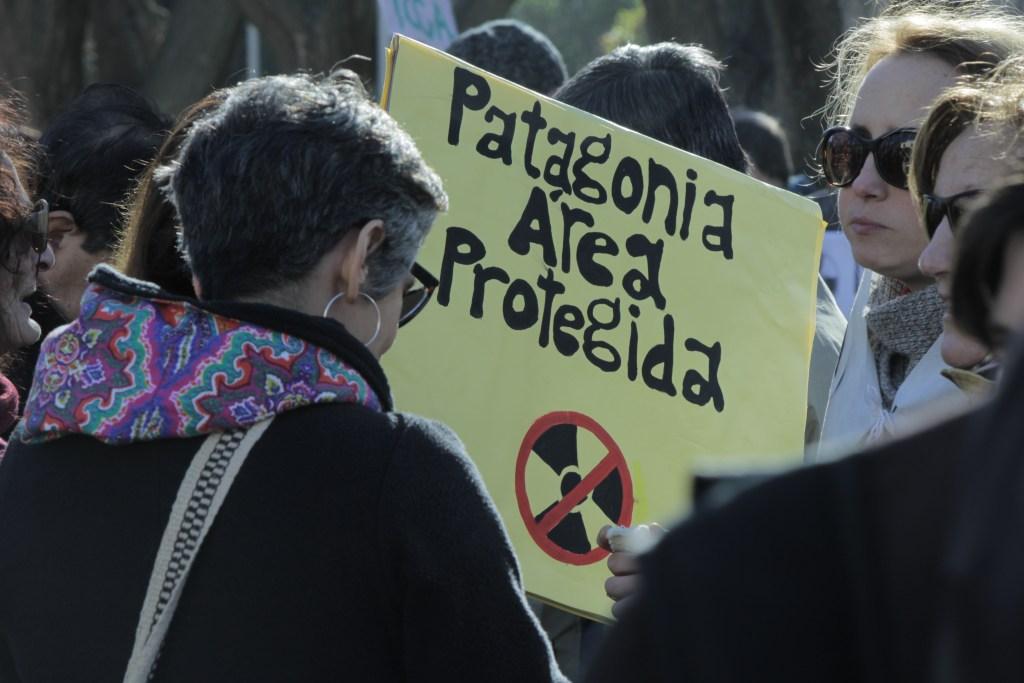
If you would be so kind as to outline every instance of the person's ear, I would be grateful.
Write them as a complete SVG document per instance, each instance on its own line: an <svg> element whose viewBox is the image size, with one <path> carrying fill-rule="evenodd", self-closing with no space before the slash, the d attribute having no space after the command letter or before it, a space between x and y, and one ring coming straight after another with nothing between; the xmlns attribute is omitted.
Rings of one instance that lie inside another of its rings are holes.
<svg viewBox="0 0 1024 683"><path fill-rule="evenodd" d="M341 274L345 283L346 300L351 303L355 302L358 297L366 277L366 262L369 256L377 250L383 242L385 236L383 220L374 219L367 222L356 234L351 248L345 251L341 265Z"/></svg>

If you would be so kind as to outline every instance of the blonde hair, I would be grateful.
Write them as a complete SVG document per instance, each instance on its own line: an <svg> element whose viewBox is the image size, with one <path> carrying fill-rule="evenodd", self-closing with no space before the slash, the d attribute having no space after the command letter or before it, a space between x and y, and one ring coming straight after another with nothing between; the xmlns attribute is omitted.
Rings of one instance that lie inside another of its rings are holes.
<svg viewBox="0 0 1024 683"><path fill-rule="evenodd" d="M885 57L896 54L930 54L954 67L963 75L986 73L1013 54L1024 53L1024 18L1020 13L986 0L966 0L955 5L937 0L903 0L892 4L878 16L865 20L842 35L837 41L830 59L819 68L826 72L831 91L822 112L827 125L847 124L860 87L869 70Z"/></svg>

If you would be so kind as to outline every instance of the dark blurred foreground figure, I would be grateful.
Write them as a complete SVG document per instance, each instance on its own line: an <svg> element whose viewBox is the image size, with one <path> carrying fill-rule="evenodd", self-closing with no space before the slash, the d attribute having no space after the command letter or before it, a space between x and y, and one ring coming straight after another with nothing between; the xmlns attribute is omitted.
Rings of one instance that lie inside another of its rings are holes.
<svg viewBox="0 0 1024 683"><path fill-rule="evenodd" d="M568 75L561 53L545 35L523 22L511 19L500 19L487 22L464 32L455 38L446 51L450 54L471 64L541 94L549 95L564 83Z"/></svg>
<svg viewBox="0 0 1024 683"><path fill-rule="evenodd" d="M1024 662L1019 649L1020 634L1024 632L1024 595L1020 578L1024 573L1024 539L1022 502L1024 437L1024 385L1018 356L1018 371L1002 378L1003 396L975 426L976 455L985 465L965 473L965 485L948 553L940 566L943 581L933 680L938 682L1024 679ZM1000 353L1016 332L1024 329L1024 176L1015 176L990 194L970 214L961 235L952 293L953 312L961 329Z"/></svg>
<svg viewBox="0 0 1024 683"><path fill-rule="evenodd" d="M1022 506L1024 435L1024 363L1016 362L1008 372L1000 395L987 407L869 453L784 475L740 494L722 507L702 511L670 533L644 561L641 591L607 641L587 681L787 681L1021 681L1024 669L1018 641L1024 628L1024 590L1019 579L1024 569L1024 510Z"/></svg>
<svg viewBox="0 0 1024 683"><path fill-rule="evenodd" d="M93 273L77 320L44 342L40 370L21 424L0 469L0 681L326 681L330 680L561 681L548 644L528 610L510 542L476 471L456 436L442 425L393 411L390 391L378 359L426 302L436 281L413 261L446 196L407 134L368 98L355 74L343 70L325 81L308 76L278 76L248 81L229 90L222 105L190 127L178 159L155 174L176 207L200 299L176 296L102 266Z"/></svg>
<svg viewBox="0 0 1024 683"><path fill-rule="evenodd" d="M965 484L948 550L940 566L942 580L939 607L939 622L934 652L934 680L938 683L1024 680L1024 659L1019 646L1024 627L1024 590L1021 579L1024 572L1024 499L1020 494L1024 485L1024 421L1024 374L1018 361L1015 373L1006 375L1002 397L972 425L975 457L983 457L984 467L964 469ZM1024 290L1018 286L1015 296L1020 309ZM1017 268L1024 267L1019 253L1015 258ZM1019 283L1022 277L1019 269L1015 276Z"/></svg>

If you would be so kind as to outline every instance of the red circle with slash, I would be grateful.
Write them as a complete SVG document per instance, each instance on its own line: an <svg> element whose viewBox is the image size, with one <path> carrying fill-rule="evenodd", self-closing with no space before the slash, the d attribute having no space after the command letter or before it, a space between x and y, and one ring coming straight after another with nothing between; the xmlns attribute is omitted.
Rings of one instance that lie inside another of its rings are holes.
<svg viewBox="0 0 1024 683"><path fill-rule="evenodd" d="M569 411L559 411L546 414L535 421L523 439L516 462L515 479L515 489L519 510L525 525L532 539L546 554L561 562L576 565L587 565L600 561L608 555L607 551L597 545L585 553L574 552L557 544L549 536L550 532L578 505L609 477L618 472L621 489L621 506L617 520L610 520L617 525L628 526L631 522L634 502L631 477L622 450L603 427L590 417L581 413ZM594 434L608 453L569 491L539 519L535 519L526 488L526 467L535 445L542 435L554 426L569 424Z"/></svg>

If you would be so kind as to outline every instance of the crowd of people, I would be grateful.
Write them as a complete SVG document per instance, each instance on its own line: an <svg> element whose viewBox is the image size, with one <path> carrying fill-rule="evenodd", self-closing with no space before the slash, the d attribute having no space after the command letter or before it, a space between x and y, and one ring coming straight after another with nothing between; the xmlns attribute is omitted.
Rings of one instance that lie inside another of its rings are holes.
<svg viewBox="0 0 1024 683"><path fill-rule="evenodd" d="M839 36L827 72L831 89L814 170L834 194L837 218L865 275L846 316L819 277L807 406L805 467L775 476L731 477L704 493L694 512L643 556L609 546L607 591L619 622L611 629L526 600L513 545L458 435L442 424L395 410L380 358L429 301L437 282L416 255L449 197L414 143L350 71L259 77L208 94L171 121L135 91L119 85L91 85L36 137L24 123L24 102L11 90L0 103L0 432L0 595L0 681L264 681L345 679L494 681L1013 680L1024 674L1014 638L1024 631L1020 504L1024 357L1015 352L1024 318L1024 15L989 2L901 1ZM465 32L448 49L459 58L564 103L783 188L795 170L787 143L770 115L729 108L720 83L721 63L703 46L670 43L616 48L570 76L554 44L532 28L504 19Z"/></svg>

